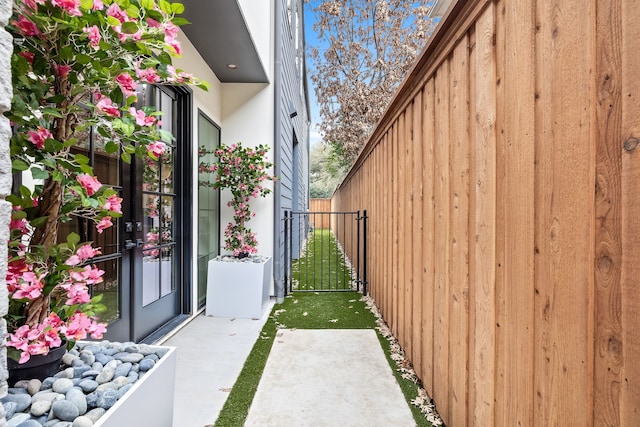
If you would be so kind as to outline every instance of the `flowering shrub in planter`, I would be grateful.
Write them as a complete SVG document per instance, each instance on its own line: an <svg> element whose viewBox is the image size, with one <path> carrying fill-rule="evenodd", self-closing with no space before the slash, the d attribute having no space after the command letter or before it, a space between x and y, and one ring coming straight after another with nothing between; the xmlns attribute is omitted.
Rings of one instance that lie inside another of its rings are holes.
<svg viewBox="0 0 640 427"><path fill-rule="evenodd" d="M115 189L101 183L95 175L90 159L74 148L92 131L105 153L118 153L124 161L130 161L132 156L160 158L172 136L162 129L155 109L138 104L138 91L146 84L195 84L205 89L207 84L171 66L172 57L180 55L181 47L177 40L178 26L187 21L177 16L185 9L181 4L158 0L14 0L13 16L8 27L15 40L12 67L14 97L11 112L7 113L14 130L10 145L13 171L24 174L36 184L29 186L21 185L16 193L7 198L13 205L7 283L10 300L9 304L7 344L10 356L23 363L34 355L49 353L49 349L87 337L100 338L107 326L96 319L102 307L99 297L91 298L91 286L102 281L103 272L90 262L102 252L90 242L82 242L76 233L60 236L60 223L82 218L94 223L97 234L112 226L121 213L121 199Z"/></svg>
<svg viewBox="0 0 640 427"><path fill-rule="evenodd" d="M257 253L257 242L255 234L245 225L255 214L250 211L250 198L265 197L272 191L262 184L266 181L276 179L267 172L274 165L267 161L265 155L269 148L266 144L255 147L243 147L241 143L226 146L222 144L218 149L211 151L200 147L200 156L212 153L218 158L219 162L212 165L202 161L199 166L200 172L209 172L216 173L215 182L211 185L215 189L230 189L233 198L226 204L233 209L233 222L228 224L225 230L225 249L231 252L237 257L241 257Z"/></svg>

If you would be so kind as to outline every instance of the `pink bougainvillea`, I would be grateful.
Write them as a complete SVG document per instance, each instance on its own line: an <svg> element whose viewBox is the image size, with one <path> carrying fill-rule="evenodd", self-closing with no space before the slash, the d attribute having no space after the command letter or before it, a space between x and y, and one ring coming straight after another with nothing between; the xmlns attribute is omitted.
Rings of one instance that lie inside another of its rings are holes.
<svg viewBox="0 0 640 427"><path fill-rule="evenodd" d="M255 147L243 147L241 143L225 146L221 146L212 152L204 147L200 147L199 152L201 158L208 154L214 154L218 159L218 164L212 164L201 161L199 168L201 172L211 172L216 173L215 181L211 186L215 189L230 189L233 198L226 205L233 210L233 222L228 223L224 233L225 237L225 248L237 256L257 253L258 244L255 233L244 225L254 216L250 211L249 199L267 196L271 190L263 185L264 181L276 179L266 171L273 165L264 158L269 147L262 145ZM203 180L202 185L208 185Z"/></svg>
<svg viewBox="0 0 640 427"><path fill-rule="evenodd" d="M175 20L184 7L164 0L133 0L104 2L100 0L14 0L8 28L16 41L12 58L13 100L11 110L4 114L12 123L11 149L13 172L24 174L33 185L23 185L6 199L13 204L6 282L10 300L6 317L8 356L24 364L32 355L46 354L52 348L84 338L100 339L107 326L98 319L104 308L99 294L94 295L94 286L103 282L105 273L92 262L101 252L74 232L62 235L61 223L82 219L85 231L92 223L99 234L110 228L122 214L122 199L111 185L103 185L94 173L92 159L85 155L87 132L97 135L104 144L100 147L109 155L120 153L122 161L129 162L134 155L154 162L163 154L172 137L161 131L155 108L134 106L140 84L194 84L206 90L207 84L172 66L170 58L181 52Z"/></svg>

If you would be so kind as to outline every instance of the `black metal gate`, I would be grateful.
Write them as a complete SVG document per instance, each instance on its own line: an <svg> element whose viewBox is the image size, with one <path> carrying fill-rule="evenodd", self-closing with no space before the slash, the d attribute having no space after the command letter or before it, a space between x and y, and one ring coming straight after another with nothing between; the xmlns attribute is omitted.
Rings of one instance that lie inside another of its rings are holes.
<svg viewBox="0 0 640 427"><path fill-rule="evenodd" d="M366 210L351 212L306 212L284 211L285 259L285 295L294 291L320 292L325 291L361 291L365 296L367 292L367 264L366 260L367 240L367 214Z"/></svg>

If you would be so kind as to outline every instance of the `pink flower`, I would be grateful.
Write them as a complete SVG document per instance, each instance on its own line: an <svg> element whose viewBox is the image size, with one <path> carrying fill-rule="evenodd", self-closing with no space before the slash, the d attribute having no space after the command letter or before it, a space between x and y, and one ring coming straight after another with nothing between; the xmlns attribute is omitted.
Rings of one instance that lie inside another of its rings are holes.
<svg viewBox="0 0 640 427"><path fill-rule="evenodd" d="M158 141L151 143L147 145L148 154L153 158L157 158L164 153L166 149L166 145L162 142Z"/></svg>
<svg viewBox="0 0 640 427"><path fill-rule="evenodd" d="M172 38L168 38L164 40L170 48L172 48L175 53L175 55L180 56L182 55L182 50L180 42L175 39ZM178 81L180 81L184 80L185 76L180 74L178 74Z"/></svg>
<svg viewBox="0 0 640 427"><path fill-rule="evenodd" d="M37 10L37 5L35 0L23 0L25 5L29 8L33 10Z"/></svg>
<svg viewBox="0 0 640 427"><path fill-rule="evenodd" d="M120 112L117 105L113 104L111 99L107 97L101 97L101 98L96 105L97 109L102 112L109 116L116 117L120 117Z"/></svg>
<svg viewBox="0 0 640 427"><path fill-rule="evenodd" d="M97 323L92 320L85 314L79 311L70 317L68 323L60 328L62 333L69 339L78 340L86 338L87 334L90 333L93 339L100 339L106 330L106 325L102 323Z"/></svg>
<svg viewBox="0 0 640 427"><path fill-rule="evenodd" d="M145 112L142 110L136 110L136 108L132 107L129 110L130 114L136 118L136 123L140 126L152 126L155 122L155 118L152 116L146 116Z"/></svg>
<svg viewBox="0 0 640 427"><path fill-rule="evenodd" d="M93 3L91 9L94 11L98 10L102 10L104 9L104 5L102 1L103 0L93 0Z"/></svg>
<svg viewBox="0 0 640 427"><path fill-rule="evenodd" d="M17 53L23 57L32 65L35 55L33 52L27 51L22 51Z"/></svg>
<svg viewBox="0 0 640 427"><path fill-rule="evenodd" d="M118 213L122 213L121 203L123 199L114 195L113 195L108 198L107 199L105 204L103 208L111 212Z"/></svg>
<svg viewBox="0 0 640 427"><path fill-rule="evenodd" d="M36 36L41 34L36 24L29 20L24 16L20 16L17 21L14 22L14 25L20 30L23 35L28 36Z"/></svg>
<svg viewBox="0 0 640 427"><path fill-rule="evenodd" d="M107 15L113 17L117 19L122 23L126 22L128 19L126 12L121 9L117 3L113 3L107 10Z"/></svg>
<svg viewBox="0 0 640 427"><path fill-rule="evenodd" d="M83 284L92 284L101 283L103 280L101 276L104 274L104 271L100 269L95 266L86 266L80 270L74 270L70 272L70 277L72 281Z"/></svg>
<svg viewBox="0 0 640 427"><path fill-rule="evenodd" d="M52 5L64 9L69 15L76 16L82 16L82 12L79 9L80 4L80 0L51 0Z"/></svg>
<svg viewBox="0 0 640 427"><path fill-rule="evenodd" d="M29 136L28 140L34 144L38 149L43 149L46 139L52 138L52 135L49 130L42 127L38 127L36 131L28 131Z"/></svg>
<svg viewBox="0 0 640 427"><path fill-rule="evenodd" d="M91 196L97 192L103 185L94 177L87 174L81 174L77 176L77 180L86 191L89 196Z"/></svg>
<svg viewBox="0 0 640 427"><path fill-rule="evenodd" d="M29 231L27 225L27 221L23 218L15 219L17 218L12 218L9 225L10 230L18 230L22 233L20 234L25 234Z"/></svg>
<svg viewBox="0 0 640 427"><path fill-rule="evenodd" d="M97 231L101 234L104 230L112 226L113 225L111 216L106 216L100 220L96 226Z"/></svg>
<svg viewBox="0 0 640 427"><path fill-rule="evenodd" d="M63 78L67 77L72 68L71 66L67 65L60 65L56 64L55 67L55 71L57 75Z"/></svg>
<svg viewBox="0 0 640 427"><path fill-rule="evenodd" d="M91 247L91 245L88 244L81 246L77 249L76 253L68 258L65 264L70 266L74 266L80 263L101 253L100 249L95 249Z"/></svg>
<svg viewBox="0 0 640 427"><path fill-rule="evenodd" d="M87 335L87 331L91 326L92 321L88 316L81 312L77 312L69 318L68 324L61 328L61 332L65 335L67 339L78 340L84 339Z"/></svg>
<svg viewBox="0 0 640 427"><path fill-rule="evenodd" d="M137 85L133 78L127 73L122 73L115 79L124 94L128 97L136 94Z"/></svg>
<svg viewBox="0 0 640 427"><path fill-rule="evenodd" d="M156 72L155 69L151 68L147 68L146 70L138 69L136 69L136 74L140 79L149 83L154 83L160 80L160 78Z"/></svg>
<svg viewBox="0 0 640 427"><path fill-rule="evenodd" d="M160 27L160 23L157 21L151 18L147 18L147 24L152 28L158 28Z"/></svg>
<svg viewBox="0 0 640 427"><path fill-rule="evenodd" d="M95 50L99 49L99 44L101 40L101 36L99 28L95 25L94 25L90 27L83 28L83 32L87 33L91 45Z"/></svg>
<svg viewBox="0 0 640 427"><path fill-rule="evenodd" d="M179 32L179 27L169 21L165 24L164 33L165 31L165 36L166 38L175 39L177 36Z"/></svg>
<svg viewBox="0 0 640 427"><path fill-rule="evenodd" d="M59 286L66 290L67 298L66 305L84 304L90 302L90 296L87 288L84 284L78 283L66 283Z"/></svg>
<svg viewBox="0 0 640 427"><path fill-rule="evenodd" d="M139 30L132 34L119 32L119 29L116 29L120 41L123 42L128 41L126 40L130 38L136 41L141 40L142 36L142 32L143 31Z"/></svg>

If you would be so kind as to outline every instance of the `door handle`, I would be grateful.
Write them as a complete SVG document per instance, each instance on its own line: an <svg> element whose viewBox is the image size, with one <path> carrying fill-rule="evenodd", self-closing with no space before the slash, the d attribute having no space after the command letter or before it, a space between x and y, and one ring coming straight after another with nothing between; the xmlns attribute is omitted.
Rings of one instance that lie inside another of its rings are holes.
<svg viewBox="0 0 640 427"><path fill-rule="evenodd" d="M141 247L145 244L144 243L142 239L136 239L136 241L135 242L130 239L126 239L124 243L124 247L126 250L130 250L135 248L137 247Z"/></svg>

